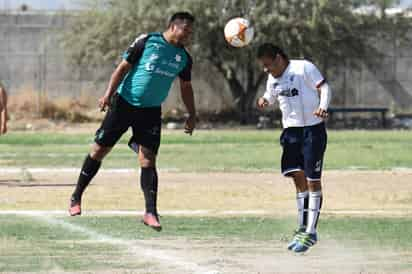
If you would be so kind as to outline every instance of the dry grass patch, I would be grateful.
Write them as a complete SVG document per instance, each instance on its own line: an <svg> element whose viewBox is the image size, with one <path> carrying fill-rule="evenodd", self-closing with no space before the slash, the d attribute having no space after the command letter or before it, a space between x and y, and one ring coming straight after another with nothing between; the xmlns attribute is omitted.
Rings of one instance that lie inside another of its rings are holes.
<svg viewBox="0 0 412 274"><path fill-rule="evenodd" d="M9 96L9 112L12 120L33 119L46 119L79 123L95 121L96 119L92 114L94 113L90 111L96 104L96 98L87 96L82 96L78 98L60 97L61 98L52 99L33 90L25 90Z"/></svg>

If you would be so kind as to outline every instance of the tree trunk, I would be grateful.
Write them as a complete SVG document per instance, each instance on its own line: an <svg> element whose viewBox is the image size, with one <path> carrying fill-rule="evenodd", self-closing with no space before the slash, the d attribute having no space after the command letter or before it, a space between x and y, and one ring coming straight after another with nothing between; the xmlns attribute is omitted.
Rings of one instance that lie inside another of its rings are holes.
<svg viewBox="0 0 412 274"><path fill-rule="evenodd" d="M222 75L227 82L232 96L235 104L234 109L238 116L239 120L241 124L246 124L251 121L251 116L253 109L254 101L260 85L263 80L265 75L263 72L259 73L257 77L256 76L255 68L252 61L248 62L245 68L246 70L246 82L243 86L238 78L236 69L230 66L224 67L223 62L215 57L218 55L213 55L209 59L216 68Z"/></svg>

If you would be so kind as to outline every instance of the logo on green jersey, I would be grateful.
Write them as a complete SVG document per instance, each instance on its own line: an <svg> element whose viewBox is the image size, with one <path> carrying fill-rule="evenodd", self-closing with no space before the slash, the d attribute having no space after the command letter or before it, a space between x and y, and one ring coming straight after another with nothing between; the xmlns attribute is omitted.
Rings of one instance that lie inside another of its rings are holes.
<svg viewBox="0 0 412 274"><path fill-rule="evenodd" d="M104 135L104 130L103 129L98 132L96 137L98 138L96 139L102 139Z"/></svg>

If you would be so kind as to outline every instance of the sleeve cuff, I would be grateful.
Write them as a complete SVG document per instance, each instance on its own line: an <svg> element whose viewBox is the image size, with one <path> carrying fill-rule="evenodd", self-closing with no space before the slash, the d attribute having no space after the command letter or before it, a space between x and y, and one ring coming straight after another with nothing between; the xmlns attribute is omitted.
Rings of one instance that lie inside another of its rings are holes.
<svg viewBox="0 0 412 274"><path fill-rule="evenodd" d="M263 96L263 98L267 100L271 106L273 103L274 105L275 99L273 96L271 96L269 92L266 92Z"/></svg>

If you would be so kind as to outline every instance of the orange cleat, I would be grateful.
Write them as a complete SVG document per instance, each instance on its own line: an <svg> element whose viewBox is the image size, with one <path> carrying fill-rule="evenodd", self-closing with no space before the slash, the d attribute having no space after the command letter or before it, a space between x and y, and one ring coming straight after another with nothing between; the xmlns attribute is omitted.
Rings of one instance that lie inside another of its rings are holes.
<svg viewBox="0 0 412 274"><path fill-rule="evenodd" d="M142 222L146 225L152 228L157 231L161 231L162 228L160 224L159 219L157 214L147 213L145 213L143 217Z"/></svg>
<svg viewBox="0 0 412 274"><path fill-rule="evenodd" d="M81 214L81 205L80 201L72 200L70 202L69 212L70 216L82 215Z"/></svg>

